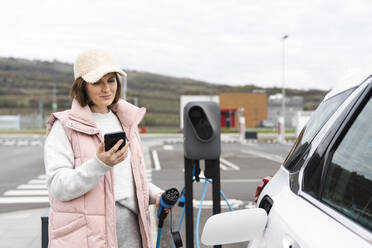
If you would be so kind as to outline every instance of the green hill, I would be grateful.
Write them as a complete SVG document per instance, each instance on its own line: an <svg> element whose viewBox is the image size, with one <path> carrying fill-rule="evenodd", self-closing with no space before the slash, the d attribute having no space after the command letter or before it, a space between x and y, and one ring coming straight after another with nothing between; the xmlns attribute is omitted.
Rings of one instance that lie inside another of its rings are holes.
<svg viewBox="0 0 372 248"><path fill-rule="evenodd" d="M69 108L71 104L71 99L69 95L69 91L73 78L73 68L71 64L63 63L56 61L51 62L9 58L0 58L0 115L31 114L36 114L38 111L38 102L42 100L44 107L44 115L49 115L52 110L53 88L56 84L57 96L58 110L63 110ZM128 87L127 100L133 103L136 97L139 102L139 106L143 106L147 108L147 114L143 124L147 126L179 127L179 99L180 95L216 95L223 92L251 92L258 89L266 91L268 95L282 92L280 88L261 88L254 85L250 85L235 87L224 85L214 84L186 78L179 78L151 73L137 71L125 70L128 75ZM305 109L310 110L315 108L327 92L319 90L311 90L307 91L292 89L287 89L287 95L291 96L296 95L304 96L304 104Z"/></svg>

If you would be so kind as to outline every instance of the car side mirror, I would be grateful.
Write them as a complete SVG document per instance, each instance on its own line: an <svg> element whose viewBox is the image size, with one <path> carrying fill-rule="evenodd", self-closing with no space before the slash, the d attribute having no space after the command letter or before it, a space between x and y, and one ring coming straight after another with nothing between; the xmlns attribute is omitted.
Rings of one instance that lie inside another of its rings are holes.
<svg viewBox="0 0 372 248"><path fill-rule="evenodd" d="M240 210L218 214L211 216L207 221L204 227L201 238L202 243L206 245L219 245L228 244L247 241L253 240L261 237L267 222L267 214L265 210L260 208L250 209Z"/></svg>

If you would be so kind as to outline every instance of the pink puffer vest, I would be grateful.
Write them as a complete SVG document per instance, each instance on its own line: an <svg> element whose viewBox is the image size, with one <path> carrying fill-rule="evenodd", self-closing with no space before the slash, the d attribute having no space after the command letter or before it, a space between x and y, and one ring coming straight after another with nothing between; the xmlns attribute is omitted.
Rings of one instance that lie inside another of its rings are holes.
<svg viewBox="0 0 372 248"><path fill-rule="evenodd" d="M64 248L68 247L87 248L117 248L117 243L115 205L115 200L113 188L114 183L113 170L111 170L102 177L97 185L91 190L82 196L72 200L63 202L55 199L49 195L50 201L49 228L49 248ZM111 107L112 111L116 113L130 142L132 169L138 203L138 217L142 240L143 247L151 247L151 239L149 211L148 209L149 201L149 193L146 178L145 168L142 147L138 130L138 124L142 119L146 111L144 108L139 108L121 99L119 102ZM67 110L62 112L53 113L47 123L47 134L49 133L55 120L59 119L64 127L73 149L75 160L75 168L81 165L86 161L94 157L98 146L103 138L93 120L92 112L88 106L82 107L74 98L71 110Z"/></svg>

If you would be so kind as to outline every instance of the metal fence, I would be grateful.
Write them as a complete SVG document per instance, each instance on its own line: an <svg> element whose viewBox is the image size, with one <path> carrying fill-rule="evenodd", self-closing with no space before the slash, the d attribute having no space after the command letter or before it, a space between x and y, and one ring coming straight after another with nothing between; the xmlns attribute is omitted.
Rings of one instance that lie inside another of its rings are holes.
<svg viewBox="0 0 372 248"><path fill-rule="evenodd" d="M45 129L46 123L48 117L43 117L39 115L0 115L0 130L38 130Z"/></svg>

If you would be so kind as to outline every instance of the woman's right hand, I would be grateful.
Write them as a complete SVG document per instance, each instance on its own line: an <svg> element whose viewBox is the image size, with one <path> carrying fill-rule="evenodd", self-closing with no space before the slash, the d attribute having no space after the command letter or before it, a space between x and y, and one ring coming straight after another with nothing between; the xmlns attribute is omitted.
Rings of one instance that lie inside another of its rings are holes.
<svg viewBox="0 0 372 248"><path fill-rule="evenodd" d="M125 160L128 154L128 148L129 142L121 149L117 151L119 147L123 142L122 138L108 151L106 153L104 142L101 142L97 150L96 155L98 158L100 160L105 164L112 167L117 164Z"/></svg>

